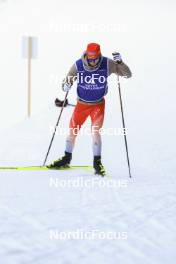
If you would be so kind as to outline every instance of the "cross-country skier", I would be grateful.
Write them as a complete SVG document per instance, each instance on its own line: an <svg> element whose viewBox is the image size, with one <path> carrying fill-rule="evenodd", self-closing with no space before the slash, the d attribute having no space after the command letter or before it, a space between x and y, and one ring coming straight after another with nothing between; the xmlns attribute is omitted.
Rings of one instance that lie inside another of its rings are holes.
<svg viewBox="0 0 176 264"><path fill-rule="evenodd" d="M72 158L72 154L77 133L74 132L79 130L89 115L91 119L91 127L97 129L92 129L93 147L93 166L95 170L95 174L103 176L106 174L103 166L101 160L101 152L102 146L101 135L99 131L103 125L105 109L105 101L104 97L107 93L108 89L107 77L114 73L118 75L123 76L127 78L131 77L131 72L129 68L122 60L120 53L116 52L113 53L113 60L109 58L102 56L99 44L94 43L90 43L80 59L72 66L67 75L65 81L62 86L63 92L68 92L73 84L74 81L77 80L77 92L78 98L77 103L71 118L69 128L69 134L66 141L65 155L48 166L50 168L68 167L70 163Z"/></svg>

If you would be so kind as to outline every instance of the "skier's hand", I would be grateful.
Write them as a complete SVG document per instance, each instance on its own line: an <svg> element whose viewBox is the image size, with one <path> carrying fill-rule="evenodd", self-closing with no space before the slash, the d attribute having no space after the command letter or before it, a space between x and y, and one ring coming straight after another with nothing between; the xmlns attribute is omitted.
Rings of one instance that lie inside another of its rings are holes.
<svg viewBox="0 0 176 264"><path fill-rule="evenodd" d="M71 84L66 83L62 86L64 87L62 88L64 92L69 92L69 91L71 88Z"/></svg>
<svg viewBox="0 0 176 264"><path fill-rule="evenodd" d="M122 58L120 53L116 52L114 52L112 54L113 56L113 60L116 62L120 64L122 62Z"/></svg>

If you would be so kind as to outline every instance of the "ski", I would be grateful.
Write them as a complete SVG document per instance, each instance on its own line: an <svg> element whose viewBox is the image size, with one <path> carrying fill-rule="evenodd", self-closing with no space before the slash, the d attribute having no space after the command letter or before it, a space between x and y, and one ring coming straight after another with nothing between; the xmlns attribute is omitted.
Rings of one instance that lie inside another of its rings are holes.
<svg viewBox="0 0 176 264"><path fill-rule="evenodd" d="M58 168L49 168L46 166L6 166L0 167L0 170L12 170L29 171L46 170L60 171L67 170L82 170L80 169L85 170L91 172L93 172L93 166L87 166L89 165L85 166L86 165L82 166L77 166L63 167L56 169ZM106 174L107 175L102 176L95 173L93 173L94 175L95 176L103 178L111 178L110 176Z"/></svg>
<svg viewBox="0 0 176 264"><path fill-rule="evenodd" d="M46 166L7 166L3 167L0 167L0 170L66 170L81 169L90 170L94 168L91 166L72 166L68 167L64 168L66 167L56 168L49 168Z"/></svg>

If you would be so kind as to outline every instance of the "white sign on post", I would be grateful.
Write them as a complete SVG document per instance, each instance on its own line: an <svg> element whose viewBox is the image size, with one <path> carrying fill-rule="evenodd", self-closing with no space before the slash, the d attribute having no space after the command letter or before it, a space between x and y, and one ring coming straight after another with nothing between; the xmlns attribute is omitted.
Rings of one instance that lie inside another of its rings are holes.
<svg viewBox="0 0 176 264"><path fill-rule="evenodd" d="M28 36L30 37L23 37L22 42L22 57L25 59L27 59L27 78L28 96L28 117L30 117L31 113L31 60L37 58L38 52L38 41L37 37L32 37Z"/></svg>

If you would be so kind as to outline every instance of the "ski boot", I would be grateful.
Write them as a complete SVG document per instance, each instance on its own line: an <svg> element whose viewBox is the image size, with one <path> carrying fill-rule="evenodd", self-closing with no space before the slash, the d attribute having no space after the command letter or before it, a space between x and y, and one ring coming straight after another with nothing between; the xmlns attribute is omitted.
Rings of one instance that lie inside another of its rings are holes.
<svg viewBox="0 0 176 264"><path fill-rule="evenodd" d="M49 165L47 165L47 168L52 169L67 168L71 167L69 166L72 158L72 153L66 152L65 150L65 156L64 156L61 158L55 161Z"/></svg>
<svg viewBox="0 0 176 264"><path fill-rule="evenodd" d="M101 156L94 156L94 159L93 166L95 170L95 174L97 175L101 175L102 177L106 176L106 173L104 167L101 162Z"/></svg>

